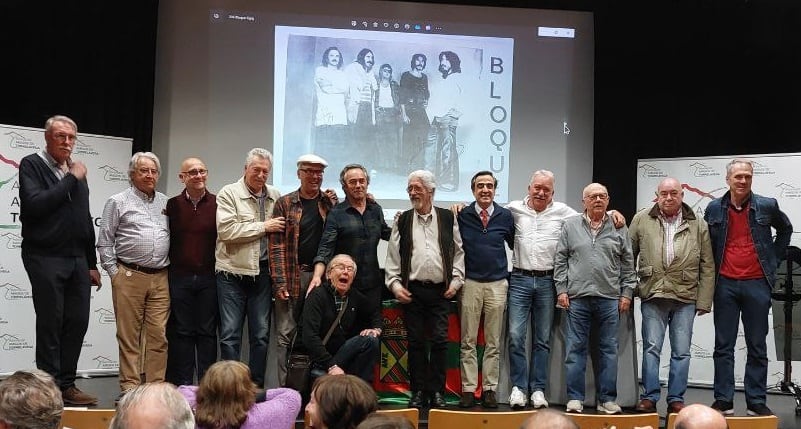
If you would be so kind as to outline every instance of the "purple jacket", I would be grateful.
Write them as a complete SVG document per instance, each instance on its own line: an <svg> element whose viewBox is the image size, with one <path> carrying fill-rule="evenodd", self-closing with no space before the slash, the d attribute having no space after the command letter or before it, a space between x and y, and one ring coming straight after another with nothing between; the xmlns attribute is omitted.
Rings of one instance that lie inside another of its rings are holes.
<svg viewBox="0 0 801 429"><path fill-rule="evenodd" d="M294 428L296 419L298 416L301 405L301 398L299 393L293 389L285 388L267 389L265 401L253 405L248 412L248 417L239 429L254 429L267 427L279 429L287 429ZM194 412L197 402L196 397L198 386L181 386L177 389L185 398ZM197 426L198 429L204 429L200 426Z"/></svg>

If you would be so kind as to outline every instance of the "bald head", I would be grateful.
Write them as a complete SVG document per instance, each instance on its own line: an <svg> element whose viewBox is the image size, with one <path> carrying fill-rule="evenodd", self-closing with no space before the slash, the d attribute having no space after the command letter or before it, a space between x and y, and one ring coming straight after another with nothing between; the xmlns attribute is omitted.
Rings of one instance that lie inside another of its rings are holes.
<svg viewBox="0 0 801 429"><path fill-rule="evenodd" d="M682 409L678 414L676 418L675 425L675 429L727 429L727 423L723 415L719 412L703 404L692 404Z"/></svg>
<svg viewBox="0 0 801 429"><path fill-rule="evenodd" d="M548 409L539 410L530 417L522 424L520 429L534 429L538 428L561 429L579 429L579 426L570 418L563 413Z"/></svg>
<svg viewBox="0 0 801 429"><path fill-rule="evenodd" d="M657 198L657 204L662 213L668 216L674 216L681 210L683 201L683 190L680 182L674 178L669 177L662 180L658 185L656 194Z"/></svg>

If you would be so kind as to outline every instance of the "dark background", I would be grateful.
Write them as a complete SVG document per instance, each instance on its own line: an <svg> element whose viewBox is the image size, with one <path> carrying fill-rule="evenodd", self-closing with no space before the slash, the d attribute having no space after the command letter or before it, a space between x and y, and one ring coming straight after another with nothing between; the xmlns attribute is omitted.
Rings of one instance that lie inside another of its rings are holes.
<svg viewBox="0 0 801 429"><path fill-rule="evenodd" d="M432 3L487 5L592 11L595 15L595 101L594 180L607 185L613 198L612 205L630 218L636 207L636 159L643 158L786 152L801 152L801 2L794 0L723 0L715 1L611 0L559 1L515 0L454 1L428 0ZM151 143L158 0L137 0L114 2L93 0L1 0L0 5L0 95L0 123L41 128L52 114L66 114L76 120L81 132L133 138L133 151L151 149Z"/></svg>

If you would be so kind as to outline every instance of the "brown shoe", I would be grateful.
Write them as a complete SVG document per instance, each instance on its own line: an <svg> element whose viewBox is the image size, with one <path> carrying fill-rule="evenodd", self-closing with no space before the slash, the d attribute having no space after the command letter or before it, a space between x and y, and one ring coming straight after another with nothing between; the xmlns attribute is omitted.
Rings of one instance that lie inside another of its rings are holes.
<svg viewBox="0 0 801 429"><path fill-rule="evenodd" d="M668 404L668 414L675 413L679 413L685 406L684 402L679 401L675 401Z"/></svg>
<svg viewBox="0 0 801 429"><path fill-rule="evenodd" d="M482 408L498 408L498 404L495 392L490 390L485 390L482 395Z"/></svg>
<svg viewBox="0 0 801 429"><path fill-rule="evenodd" d="M98 401L97 397L82 391L75 386L71 386L62 392L62 398L65 405L96 405Z"/></svg>
<svg viewBox="0 0 801 429"><path fill-rule="evenodd" d="M648 399L641 399L637 404L634 411L641 413L655 413L657 410L654 402Z"/></svg>

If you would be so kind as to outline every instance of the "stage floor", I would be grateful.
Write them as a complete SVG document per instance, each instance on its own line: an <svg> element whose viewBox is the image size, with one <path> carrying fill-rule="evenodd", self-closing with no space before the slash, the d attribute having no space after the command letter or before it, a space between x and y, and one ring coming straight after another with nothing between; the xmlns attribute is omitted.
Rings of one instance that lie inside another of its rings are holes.
<svg viewBox="0 0 801 429"><path fill-rule="evenodd" d="M115 399L119 393L117 377L99 377L78 379L76 383L81 389L98 396L100 400L97 408L113 408ZM794 415L795 402L792 396L779 393L768 393L768 405L778 417L780 429L801 429L801 417ZM688 404L693 403L703 403L708 405L713 402L713 394L710 388L689 388L685 397ZM746 415L746 407L743 392L737 391L735 397L735 415L740 416ZM663 399L658 405L658 410L662 418L662 424L664 427L664 416L667 409ZM420 429L427 429L427 413L424 409L420 417ZM508 406L501 404L497 411L510 411ZM382 406L382 408L404 408L398 405ZM302 429L302 415L295 428ZM553 409L564 409L563 406L555 405ZM454 402L449 408L458 409ZM475 411L482 411L481 407L476 407ZM509 398L498 398L504 402ZM663 397L667 391L663 389ZM631 410L624 410L624 412L631 412Z"/></svg>

